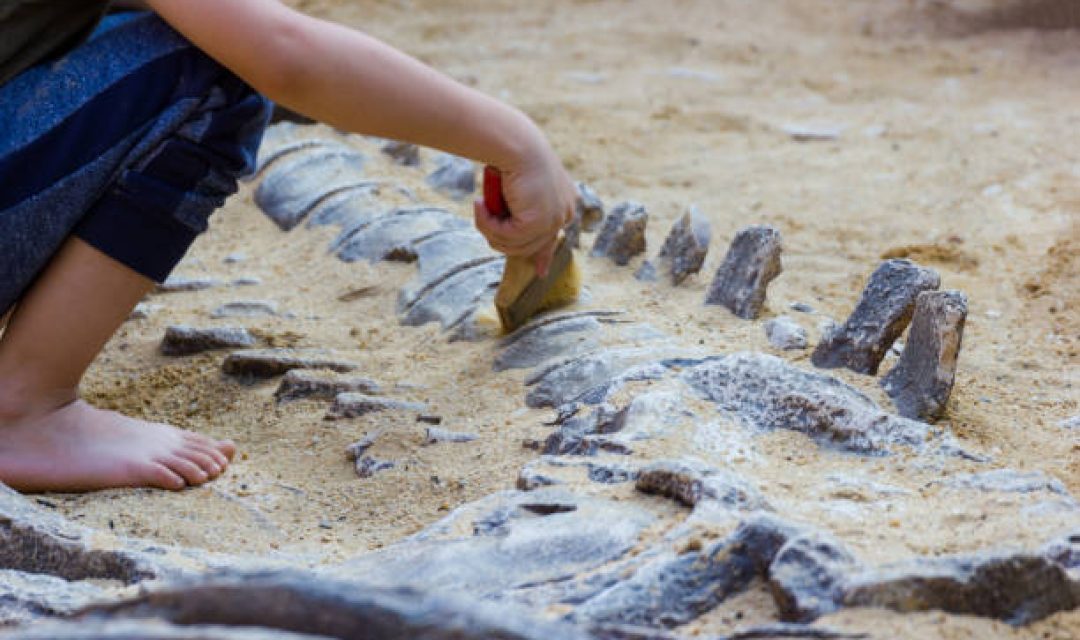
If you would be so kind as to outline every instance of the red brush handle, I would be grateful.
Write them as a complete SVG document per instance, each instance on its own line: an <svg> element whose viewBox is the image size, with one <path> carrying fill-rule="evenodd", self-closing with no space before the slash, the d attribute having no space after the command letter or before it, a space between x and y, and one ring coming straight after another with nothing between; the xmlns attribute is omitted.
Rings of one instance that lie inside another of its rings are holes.
<svg viewBox="0 0 1080 640"><path fill-rule="evenodd" d="M483 199L485 208L494 216L502 218L509 218L511 214L508 204L503 194L502 187L502 180L499 170L489 165L484 167L483 178Z"/></svg>

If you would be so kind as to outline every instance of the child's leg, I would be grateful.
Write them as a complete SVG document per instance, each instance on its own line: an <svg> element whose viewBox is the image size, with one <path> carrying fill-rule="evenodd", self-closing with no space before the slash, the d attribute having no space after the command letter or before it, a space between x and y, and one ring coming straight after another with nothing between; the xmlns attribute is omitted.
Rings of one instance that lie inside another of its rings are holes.
<svg viewBox="0 0 1080 640"><path fill-rule="evenodd" d="M236 189L236 177L249 170L269 110L266 101L149 14L110 20L93 39L57 63L30 70L0 88L0 121L15 123L11 134L0 141L0 262L0 310L19 302L0 341L0 480L22 490L85 490L125 486L156 486L175 489L202 483L221 472L235 449L232 444L94 409L76 399L78 383L88 365L155 280L162 281L206 224L208 216Z"/></svg>
<svg viewBox="0 0 1080 640"><path fill-rule="evenodd" d="M154 486L173 489L200 484L220 474L235 451L233 445L161 425L137 421L111 412L99 411L76 399L76 389L85 370L137 301L149 290L153 283L77 239L69 239L23 298L0 345L0 480L21 491L86 490L119 486Z"/></svg>

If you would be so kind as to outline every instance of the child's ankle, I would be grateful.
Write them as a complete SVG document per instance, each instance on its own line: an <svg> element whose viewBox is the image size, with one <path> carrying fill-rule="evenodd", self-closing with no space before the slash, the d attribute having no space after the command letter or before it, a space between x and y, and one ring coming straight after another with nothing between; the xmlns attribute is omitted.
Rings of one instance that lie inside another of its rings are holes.
<svg viewBox="0 0 1080 640"><path fill-rule="evenodd" d="M15 422L30 417L47 413L72 402L77 398L76 390L57 390L44 392L22 383L17 380L6 380L0 377L0 424Z"/></svg>

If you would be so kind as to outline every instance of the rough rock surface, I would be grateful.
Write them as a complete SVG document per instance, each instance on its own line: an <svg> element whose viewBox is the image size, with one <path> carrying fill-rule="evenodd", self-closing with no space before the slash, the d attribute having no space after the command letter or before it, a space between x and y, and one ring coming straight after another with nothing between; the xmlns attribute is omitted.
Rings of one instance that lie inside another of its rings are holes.
<svg viewBox="0 0 1080 640"><path fill-rule="evenodd" d="M394 468L395 462L380 459L370 456L361 456L355 459L355 470L358 477L363 479L371 477L380 472Z"/></svg>
<svg viewBox="0 0 1080 640"><path fill-rule="evenodd" d="M152 554L126 549L102 549L95 542L96 532L77 525L53 513L36 507L21 496L4 485L0 485L0 568L34 574L45 574L72 581L87 580L112 580L127 584L167 575L171 572L154 559Z"/></svg>
<svg viewBox="0 0 1080 640"><path fill-rule="evenodd" d="M605 349L575 357L568 358L537 369L526 378L526 384L533 388L526 394L526 404L530 407L557 407L573 400L588 391L606 384L615 384L619 376L638 365L657 362L691 353L685 350L661 347L629 347Z"/></svg>
<svg viewBox="0 0 1080 640"><path fill-rule="evenodd" d="M538 587L549 583L560 584L568 576L576 575L620 558L635 545L641 533L654 519L645 510L633 505L579 496L554 488L544 488L529 492L505 491L463 506L410 540L359 557L330 570L334 576L355 576L379 584L407 584L442 592L462 592L482 597L515 599L515 591Z"/></svg>
<svg viewBox="0 0 1080 640"><path fill-rule="evenodd" d="M411 402L356 392L345 392L337 395L327 414L327 419L335 419L354 418L370 413L386 411L423 411L425 407L424 403Z"/></svg>
<svg viewBox="0 0 1080 640"><path fill-rule="evenodd" d="M20 571L0 570L0 628L9 625L26 623L39 618L69 614L93 601L104 598L104 590L87 582L71 582L51 575L26 573Z"/></svg>
<svg viewBox="0 0 1080 640"><path fill-rule="evenodd" d="M624 202L615 206L605 220L595 239L590 255L594 257L607 257L620 266L627 265L632 258L645 252L646 246L646 238L645 233L648 220L648 213L642 204L634 202Z"/></svg>
<svg viewBox="0 0 1080 640"><path fill-rule="evenodd" d="M754 225L745 228L737 233L709 288L706 298L706 304L724 306L740 318L756 319L764 307L769 283L782 273L781 251L782 245L780 232L771 226Z"/></svg>
<svg viewBox="0 0 1080 640"><path fill-rule="evenodd" d="M825 368L846 367L856 372L873 375L877 373L880 362L894 342L906 328L913 315L916 299L920 293L938 288L941 280L937 273L905 259L892 259L884 262L873 272L853 312L844 324L824 336L811 356L814 366Z"/></svg>
<svg viewBox="0 0 1080 640"><path fill-rule="evenodd" d="M316 146L282 159L267 170L254 195L255 204L283 230L287 231L299 224L320 200L336 191L352 186L361 181L364 161L363 156L351 147L333 143L323 146Z"/></svg>
<svg viewBox="0 0 1080 640"><path fill-rule="evenodd" d="M372 262L383 260L412 261L416 259L417 253L414 245L419 240L435 233L468 227L467 221L443 209L435 207L417 207L399 209L360 224L344 233L338 243L337 254L340 259L349 262L365 259Z"/></svg>
<svg viewBox="0 0 1080 640"><path fill-rule="evenodd" d="M1045 491L1064 496L1070 495L1063 483L1040 472L1022 472L1012 469L997 469L995 470L973 473L955 474L940 482L944 486L956 488L1011 493L1029 493Z"/></svg>
<svg viewBox="0 0 1080 640"><path fill-rule="evenodd" d="M766 322L764 327L769 343L776 348L784 350L798 350L805 349L808 345L808 338L806 330L791 318L786 316L779 316Z"/></svg>
<svg viewBox="0 0 1080 640"><path fill-rule="evenodd" d="M386 588L294 571L227 575L161 589L125 601L90 608L82 615L88 619L106 615L113 619L159 620L188 625L210 625L266 628L337 638L360 638L448 640L549 640L553 638L585 640L586 636L568 625L534 619L525 612L465 599L461 595L423 593L409 588Z"/></svg>
<svg viewBox="0 0 1080 640"><path fill-rule="evenodd" d="M494 359L493 370L499 371L534 367L553 358L572 352L580 353L590 351L598 344L594 336L601 328L601 320L593 315L583 315L573 314L553 321L523 328L503 341L503 348Z"/></svg>
<svg viewBox="0 0 1080 640"><path fill-rule="evenodd" d="M933 422L943 415L954 384L958 356L961 349L963 330L967 313L967 300L963 293L956 291L924 291L918 295L910 331L898 363L881 381L881 385L892 399L901 416Z"/></svg>
<svg viewBox="0 0 1080 640"><path fill-rule="evenodd" d="M473 433L453 431L434 427L427 427L425 434L425 444L450 443L465 443L474 441L478 439L477 435Z"/></svg>
<svg viewBox="0 0 1080 640"><path fill-rule="evenodd" d="M308 216L307 227L334 225L350 228L370 220L384 213L385 206L375 197L378 193L378 184L374 182L359 182L354 185L343 188L321 199L311 210Z"/></svg>
<svg viewBox="0 0 1080 640"><path fill-rule="evenodd" d="M569 246L576 249L580 247L580 236L582 232L591 232L604 220L604 204L592 188L582 182L577 182L575 186L577 190L577 197L575 201L575 211L574 218L565 230Z"/></svg>
<svg viewBox="0 0 1080 640"><path fill-rule="evenodd" d="M398 305L402 325L417 326L431 322L439 322L444 329L449 329L461 322L468 314L489 300L493 300L495 291L501 279L504 262L502 258L490 256L477 259L453 268L433 278L423 285L411 290L403 290Z"/></svg>
<svg viewBox="0 0 1080 640"><path fill-rule="evenodd" d="M685 460L666 460L650 464L640 470L635 489L644 493L661 495L672 498L684 505L694 507L702 500L714 500L732 508L750 510L766 508L765 501L757 490L744 480L730 473Z"/></svg>
<svg viewBox="0 0 1080 640"><path fill-rule="evenodd" d="M164 282L157 285L156 290L159 293L193 292L221 286L222 282L217 278L198 277L169 276Z"/></svg>
<svg viewBox="0 0 1080 640"><path fill-rule="evenodd" d="M211 313L211 317L216 318L241 317L274 316L278 313L277 305L275 302L266 300L242 300L236 301L228 302L214 309Z"/></svg>
<svg viewBox="0 0 1080 640"><path fill-rule="evenodd" d="M427 176L426 180L428 184L437 190L455 199L463 198L473 193L476 187L476 167L471 160L447 154L441 154L436 160L437 168Z"/></svg>
<svg viewBox="0 0 1080 640"><path fill-rule="evenodd" d="M662 246L656 260L657 268L669 277L672 285L679 285L689 276L700 271L706 258L711 238L711 228L709 222L695 207L691 207L673 226Z"/></svg>
<svg viewBox="0 0 1080 640"><path fill-rule="evenodd" d="M368 394L377 394L380 389L379 384L368 378L357 376L344 376L332 372L307 369L294 369L285 374L275 394L276 398L280 401L286 401L303 398L334 399L338 394L346 392L358 392Z"/></svg>
<svg viewBox="0 0 1080 640"><path fill-rule="evenodd" d="M809 622L838 608L846 576L856 567L856 558L838 541L824 533L815 531L806 533L788 541L778 552L770 565L768 573L769 585L783 619L788 621Z"/></svg>
<svg viewBox="0 0 1080 640"><path fill-rule="evenodd" d="M798 531L789 524L768 516L757 516L744 521L732 535L697 550L690 549L680 554L665 550L639 568L629 577L617 581L608 588L588 599L572 613L572 619L597 623L614 623L669 628L691 621L727 599L744 591L755 578L763 576L776 553Z"/></svg>
<svg viewBox="0 0 1080 640"><path fill-rule="evenodd" d="M241 327L222 327L200 328L183 325L172 325L167 328L160 347L161 354L172 356L190 355L212 350L249 347L254 346L257 342L256 338L246 329Z"/></svg>
<svg viewBox="0 0 1080 640"><path fill-rule="evenodd" d="M1013 624L1026 624L1060 611L1070 610L1080 605L1080 581L1070 577L1065 567L1041 555L984 553L980 554L939 558L924 558L870 570L847 578L844 588L843 606L877 606L904 612L934 610L997 618Z"/></svg>
<svg viewBox="0 0 1080 640"><path fill-rule="evenodd" d="M397 141L388 141L381 147L380 151L399 165L413 167L418 167L420 163L419 147L414 144Z"/></svg>
<svg viewBox="0 0 1080 640"><path fill-rule="evenodd" d="M768 430L781 428L799 431L823 443L830 443L852 451L867 453L886 451L893 444L919 445L926 439L926 425L884 412L870 399L852 387L834 378L801 370L776 357L754 353L739 353L710 359L688 369L683 375L684 380L694 389L749 426Z"/></svg>
<svg viewBox="0 0 1080 640"><path fill-rule="evenodd" d="M5 640L334 640L328 636L300 634L263 628L208 625L175 625L149 620L80 620L75 622L53 623L19 629L0 635Z"/></svg>
<svg viewBox="0 0 1080 640"><path fill-rule="evenodd" d="M295 369L321 369L339 372L347 372L357 369L357 364L334 357L332 352L316 349L265 349L234 352L224 360L223 369L226 374L244 377L262 378L275 377Z"/></svg>

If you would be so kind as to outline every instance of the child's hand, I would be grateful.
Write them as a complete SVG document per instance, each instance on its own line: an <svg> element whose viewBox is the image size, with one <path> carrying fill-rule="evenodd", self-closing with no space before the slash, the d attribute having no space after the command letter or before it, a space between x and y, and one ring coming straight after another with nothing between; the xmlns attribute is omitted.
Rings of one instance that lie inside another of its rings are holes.
<svg viewBox="0 0 1080 640"><path fill-rule="evenodd" d="M510 217L499 217L489 212L480 199L474 203L476 226L494 249L510 256L532 257L535 261L537 273L542 276L546 275L555 250L558 232L573 219L576 190L560 161L542 136L538 135L536 140L517 165L499 168L502 177L503 193L511 213Z"/></svg>

